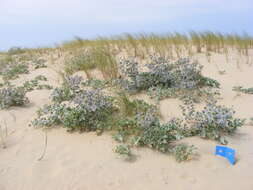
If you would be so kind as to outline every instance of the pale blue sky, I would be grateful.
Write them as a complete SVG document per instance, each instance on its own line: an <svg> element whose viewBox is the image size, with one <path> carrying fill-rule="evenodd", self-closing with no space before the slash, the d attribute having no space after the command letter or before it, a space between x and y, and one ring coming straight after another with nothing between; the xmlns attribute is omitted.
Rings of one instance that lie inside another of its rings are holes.
<svg viewBox="0 0 253 190"><path fill-rule="evenodd" d="M32 47L50 45L71 39L75 36L79 36L85 38L89 38L99 36L119 34L127 32L133 33L142 32L147 32L163 33L176 31L185 32L192 30L201 31L208 30L231 33L235 32L239 33L246 31L253 36L253 0L156 0L0 0L0 50L5 50L13 46Z"/></svg>

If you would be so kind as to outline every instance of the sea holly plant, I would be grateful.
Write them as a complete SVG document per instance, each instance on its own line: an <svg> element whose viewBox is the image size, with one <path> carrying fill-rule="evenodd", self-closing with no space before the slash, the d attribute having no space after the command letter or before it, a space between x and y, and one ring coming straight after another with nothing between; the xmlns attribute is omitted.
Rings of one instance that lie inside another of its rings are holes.
<svg viewBox="0 0 253 190"><path fill-rule="evenodd" d="M17 87L8 86L8 87L0 89L0 109L4 109L8 108L12 106L21 106L27 104L29 101L27 97L25 96L26 94L25 90L23 88Z"/></svg>
<svg viewBox="0 0 253 190"><path fill-rule="evenodd" d="M99 134L106 130L112 130L114 139L121 144L116 147L115 152L125 156L131 156L131 147L140 146L146 146L164 153L170 153L173 147L171 143L183 138L186 133L181 120L177 119L173 119L164 124L160 123L156 107L148 104L142 100L129 100L127 96L120 94L118 99L105 95L98 89L91 89L89 90L78 88L79 80L72 79L66 83L70 84L74 95L68 100L60 103L56 102L50 105L46 105L38 111L38 117L31 122L35 126L44 126L51 127L57 125L63 126L69 130L67 131L95 131Z"/></svg>
<svg viewBox="0 0 253 190"><path fill-rule="evenodd" d="M52 94L51 95L52 101L56 103L60 103L64 101L68 101L74 98L78 93L80 89L80 86L83 80L83 78L78 76L70 77L69 78L68 76L64 78L64 81L61 87L58 87L54 89Z"/></svg>
<svg viewBox="0 0 253 190"><path fill-rule="evenodd" d="M46 126L61 125L69 130L90 131L95 131L99 132L103 131L106 127L106 123L109 116L114 112L114 108L112 102L113 101L111 97L103 95L100 91L96 90L83 90L74 96L69 102L65 102L61 104L57 103L47 106L39 110L38 114L38 118L33 121L33 125L38 126Z"/></svg>
<svg viewBox="0 0 253 190"><path fill-rule="evenodd" d="M120 61L120 68L121 72L124 77L118 80L118 84L129 93L134 93L138 92L142 90L147 90L149 95L154 98L158 100L168 97L173 97L184 94L179 92L182 91L191 90L200 91L205 88L219 88L220 84L215 80L201 75L202 67L198 62L192 62L188 59L179 59L178 61L172 62L162 57L152 56L151 59L151 63L145 65L149 71L141 72L139 69L138 63L132 59L130 60L124 60Z"/></svg>
<svg viewBox="0 0 253 190"><path fill-rule="evenodd" d="M217 105L217 102L209 102L204 108L204 109L200 111L196 111L196 110L193 104L189 105L185 107L182 106L183 113L188 124L191 125L192 130L195 131L195 134L199 135L203 138L211 139L219 141L222 144L227 144L225 137L227 135L233 134L236 130L239 127L243 126L245 119L235 118L235 115L234 117L235 112L233 109L225 107L226 106Z"/></svg>

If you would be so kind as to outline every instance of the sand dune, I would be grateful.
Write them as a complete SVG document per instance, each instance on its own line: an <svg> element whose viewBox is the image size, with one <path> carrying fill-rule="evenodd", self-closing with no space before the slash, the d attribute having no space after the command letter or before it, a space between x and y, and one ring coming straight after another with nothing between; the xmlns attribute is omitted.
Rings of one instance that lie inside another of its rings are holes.
<svg viewBox="0 0 253 190"><path fill-rule="evenodd" d="M112 148L115 143L109 134L98 136L93 133L86 133L82 134L76 133L68 134L65 129L58 128L47 131L48 144L45 156L41 161L37 161L42 153L46 134L40 129L35 129L29 126L30 121L36 116L36 110L41 106L49 102L50 90L35 90L26 94L31 101L26 107L13 107L7 110L0 110L0 120L5 120L8 124L8 136L5 140L6 149L0 149L0 190L40 190L44 189L55 190L108 190L145 190L163 189L184 190L239 190L253 190L253 130L252 126L247 125L238 130L234 136L229 138L229 146L236 150L237 163L232 167L226 159L214 155L216 142L209 140L204 140L197 137L189 138L182 140L198 147L199 157L189 162L177 163L174 158L146 148L134 149L134 161L125 161L113 153ZM233 106L236 111L236 115L243 118L253 117L253 95L239 94L231 90L233 86L240 85L247 87L253 87L253 66L242 62L238 67L236 63L237 55L232 55L227 63L224 56L217 55L212 56L211 63L208 63L205 57L201 55L195 56L204 67L204 74L218 80L221 84L221 98L220 103L229 106ZM16 82L17 84L25 79L41 74L45 75L48 79L49 83L55 86L60 83L57 71L59 65L55 64L45 68L36 70L27 75L22 75ZM163 120L175 116L180 116L179 99L167 99L160 102L160 109ZM149 99L140 95L139 98ZM225 74L218 73L225 70Z"/></svg>

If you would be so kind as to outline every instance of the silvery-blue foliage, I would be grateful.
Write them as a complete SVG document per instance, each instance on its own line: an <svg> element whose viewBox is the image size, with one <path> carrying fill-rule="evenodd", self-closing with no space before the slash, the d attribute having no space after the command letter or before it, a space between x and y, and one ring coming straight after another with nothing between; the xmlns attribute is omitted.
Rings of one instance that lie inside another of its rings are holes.
<svg viewBox="0 0 253 190"><path fill-rule="evenodd" d="M66 78L65 76L65 84L66 82L65 86L66 84L70 89L77 90L80 88L80 85L83 80L84 79L80 76L75 76L71 77L67 76Z"/></svg>
<svg viewBox="0 0 253 190"><path fill-rule="evenodd" d="M26 93L24 89L22 88L17 88L9 86L9 87L4 88L0 89L0 109L8 108L12 106L20 106L25 104L29 102L27 97L25 95Z"/></svg>
<svg viewBox="0 0 253 190"><path fill-rule="evenodd" d="M243 119L235 118L234 116L235 112L233 109L218 105L217 104L216 102L211 102L206 105L202 111L196 111L193 105L190 105L186 108L182 107L183 109L183 113L187 121L189 121L196 130L199 135L204 138L208 138L220 141L223 145L227 143L223 136L228 135L234 133L237 128L242 126L244 124L244 120Z"/></svg>
<svg viewBox="0 0 253 190"><path fill-rule="evenodd" d="M55 104L48 106L44 107L40 112L39 116L36 120L32 121L35 126L50 126L60 124L72 130L80 130L91 131L102 130L104 129L107 117L111 114L114 110L112 102L112 98L104 95L98 90L81 90L68 103L64 104Z"/></svg>
<svg viewBox="0 0 253 190"><path fill-rule="evenodd" d="M180 59L176 62L172 62L164 58L160 57L152 56L151 59L151 63L144 65L150 70L146 72L140 72L138 69L138 63L133 60L124 60L120 62L120 66L121 72L130 79L121 79L120 84L124 89L131 92L134 91L146 90L152 87L175 88L176 89L195 89L201 86L215 86L219 85L217 81L206 78L201 75L202 66L196 62L192 62L188 59Z"/></svg>
<svg viewBox="0 0 253 190"><path fill-rule="evenodd" d="M133 60L135 59L130 59L132 60L121 60L119 63L121 70L122 73L127 76L131 78L135 78L139 73L138 67L138 63L135 61Z"/></svg>
<svg viewBox="0 0 253 190"><path fill-rule="evenodd" d="M66 77L64 82L62 86L54 89L51 95L52 100L55 102L60 103L64 101L68 101L72 99L79 93L80 89L80 85L83 80L83 78L79 76L76 76L72 77Z"/></svg>

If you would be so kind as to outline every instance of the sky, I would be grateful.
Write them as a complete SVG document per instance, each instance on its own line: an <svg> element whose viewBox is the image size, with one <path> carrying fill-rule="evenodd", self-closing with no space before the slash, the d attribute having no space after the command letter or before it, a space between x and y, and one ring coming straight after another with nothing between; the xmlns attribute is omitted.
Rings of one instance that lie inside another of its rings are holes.
<svg viewBox="0 0 253 190"><path fill-rule="evenodd" d="M34 47L51 46L72 39L76 36L84 38L93 38L99 36L108 36L126 33L135 33L142 32L149 33L186 32L191 30L200 31L204 31L208 30L226 33L239 33L246 32L253 36L253 4L252 0L0 0L0 50L6 50L14 46L25 47Z"/></svg>

